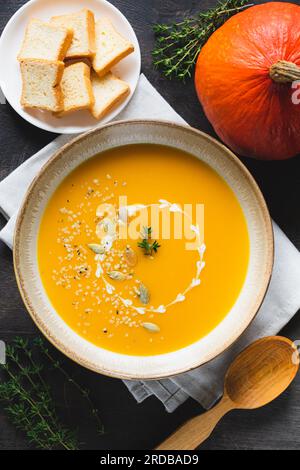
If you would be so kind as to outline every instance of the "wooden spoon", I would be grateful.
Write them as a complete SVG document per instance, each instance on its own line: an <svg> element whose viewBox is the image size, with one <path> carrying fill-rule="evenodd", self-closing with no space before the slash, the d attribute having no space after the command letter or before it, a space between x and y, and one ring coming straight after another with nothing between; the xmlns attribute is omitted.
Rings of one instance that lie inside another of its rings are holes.
<svg viewBox="0 0 300 470"><path fill-rule="evenodd" d="M286 338L277 336L272 336L261 339L253 343L237 356L227 371L225 378L224 395L220 402L213 408L207 412L190 420L157 447L157 450L193 450L209 437L219 420L229 411L233 409L253 409L261 407L275 399L286 389L296 376L299 366L299 354L293 342Z"/></svg>

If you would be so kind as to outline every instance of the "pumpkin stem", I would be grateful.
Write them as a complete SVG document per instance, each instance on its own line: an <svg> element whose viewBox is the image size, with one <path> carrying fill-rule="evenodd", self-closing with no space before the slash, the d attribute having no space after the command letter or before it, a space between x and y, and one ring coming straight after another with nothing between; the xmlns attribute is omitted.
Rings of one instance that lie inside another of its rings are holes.
<svg viewBox="0 0 300 470"><path fill-rule="evenodd" d="M293 63L288 61L283 60L279 60L278 62L274 64L270 67L269 74L272 80L277 83L290 83L297 80L300 80L300 67Z"/></svg>

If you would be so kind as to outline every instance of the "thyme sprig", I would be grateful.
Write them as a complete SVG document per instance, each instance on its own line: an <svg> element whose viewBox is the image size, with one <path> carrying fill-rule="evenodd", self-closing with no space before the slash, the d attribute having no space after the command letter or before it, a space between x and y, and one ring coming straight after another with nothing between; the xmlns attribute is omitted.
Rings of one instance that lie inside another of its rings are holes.
<svg viewBox="0 0 300 470"><path fill-rule="evenodd" d="M141 232L142 241L138 243L138 247L142 248L144 250L144 254L148 256L150 256L154 253L152 252L157 253L158 250L161 246L156 240L151 243L152 228L150 227L144 227L142 233Z"/></svg>
<svg viewBox="0 0 300 470"><path fill-rule="evenodd" d="M229 18L241 10L253 5L244 0L221 0L215 7L204 12L200 12L193 17L187 18L180 22L169 24L155 24L153 28L156 38L155 46L152 53L154 66L160 69L165 76L169 78L175 77L184 81L191 76L196 60L201 49L212 33L224 23Z"/></svg>
<svg viewBox="0 0 300 470"><path fill-rule="evenodd" d="M7 345L6 352L7 362L3 367L6 374L6 380L0 383L0 400L3 404L8 416L18 429L22 430L27 436L30 442L42 449L53 449L76 450L78 446L77 438L74 431L70 430L61 424L57 416L54 402L50 393L49 389L41 380L40 373L42 369L42 365L35 362L32 357L29 362L27 354L21 354L20 343L19 337L12 345Z"/></svg>
<svg viewBox="0 0 300 470"><path fill-rule="evenodd" d="M98 410L94 406L87 390L82 387L67 373L61 363L52 356L43 339L38 338L31 342L26 339L16 337L13 342L6 347L7 362L3 367L4 372L0 382L0 401L3 405L4 409L14 425L25 433L29 441L39 448L50 450L54 449L77 450L79 445L76 433L61 424L56 411L56 407L49 388L43 377L44 365L40 362L41 352L50 361L55 369L59 370L63 377L77 389L87 402L93 416L97 424L97 431L103 435L103 426L98 414Z"/></svg>

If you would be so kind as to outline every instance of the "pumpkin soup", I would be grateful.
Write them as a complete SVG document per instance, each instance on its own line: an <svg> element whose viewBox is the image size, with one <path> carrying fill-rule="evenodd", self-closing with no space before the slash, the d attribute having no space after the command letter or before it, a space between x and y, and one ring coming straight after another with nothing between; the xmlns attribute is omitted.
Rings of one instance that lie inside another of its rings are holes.
<svg viewBox="0 0 300 470"><path fill-rule="evenodd" d="M152 355L170 352L191 344L207 334L220 323L236 301L245 279L249 255L249 239L243 212L233 192L222 178L210 167L193 156L173 148L147 144L120 147L107 151L88 160L67 176L51 197L42 219L38 239L38 256L41 278L46 292L54 308L67 324L80 335L96 345L112 351L132 355Z"/></svg>

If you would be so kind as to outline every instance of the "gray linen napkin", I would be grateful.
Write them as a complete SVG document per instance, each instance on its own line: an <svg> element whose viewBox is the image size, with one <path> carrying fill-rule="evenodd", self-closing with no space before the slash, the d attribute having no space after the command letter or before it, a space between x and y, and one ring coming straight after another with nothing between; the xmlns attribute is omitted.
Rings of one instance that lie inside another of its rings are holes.
<svg viewBox="0 0 300 470"><path fill-rule="evenodd" d="M247 345L259 337L276 334L294 315L300 307L300 255L298 251L274 222L275 248L275 261L273 275L268 292L261 308L255 320L242 336L230 349L208 364L193 371L174 377L158 381L125 381L126 385L137 401L141 402L151 395L156 396L164 405L167 411L172 412L189 397L195 398L204 408L208 408L222 395L224 375L228 365L234 356ZM32 180L39 170L54 152L75 136L63 134L25 162L0 183L0 209L2 213L9 221L0 233L0 238L12 249L13 235L17 214L22 202L25 193ZM144 75L141 75L137 89L133 98L124 111L119 115L117 119L144 118L152 119L159 118L184 123L184 121L151 85Z"/></svg>

